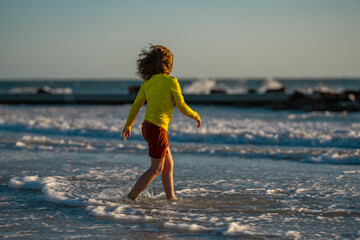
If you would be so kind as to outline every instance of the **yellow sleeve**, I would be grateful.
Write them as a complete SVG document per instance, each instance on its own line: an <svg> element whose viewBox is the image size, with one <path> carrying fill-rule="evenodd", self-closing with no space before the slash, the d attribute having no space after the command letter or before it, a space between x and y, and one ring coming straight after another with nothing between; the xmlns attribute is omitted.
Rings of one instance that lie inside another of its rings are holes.
<svg viewBox="0 0 360 240"><path fill-rule="evenodd" d="M182 94L180 86L176 78L173 81L173 85L171 88L171 92L175 102L175 104L178 110L185 115L197 121L200 119L200 115L196 112L191 109L185 102L184 98Z"/></svg>
<svg viewBox="0 0 360 240"><path fill-rule="evenodd" d="M140 109L144 104L146 100L145 94L143 89L142 86L141 87L135 100L134 101L129 113L124 129L130 130L132 125L133 125Z"/></svg>

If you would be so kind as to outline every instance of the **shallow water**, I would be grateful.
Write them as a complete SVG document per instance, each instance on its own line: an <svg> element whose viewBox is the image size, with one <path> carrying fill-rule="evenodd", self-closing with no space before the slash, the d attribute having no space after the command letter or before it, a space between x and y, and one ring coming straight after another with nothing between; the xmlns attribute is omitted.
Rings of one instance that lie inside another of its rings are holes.
<svg viewBox="0 0 360 240"><path fill-rule="evenodd" d="M315 237L328 238L354 238L359 235L358 229L360 219L359 196L359 180L360 170L359 166L321 165L308 164L289 161L277 161L261 159L254 160L196 154L173 154L176 162L174 175L176 192L179 201L170 202L165 199L160 179L156 179L140 197L137 203L128 201L125 197L138 176L145 170L150 161L142 154L81 154L25 151L19 158L14 158L15 152L2 156L1 164L2 174L1 186L3 194L1 208L1 226L3 236L23 236L36 238L49 236L62 238L77 235L83 237L129 237L144 236L160 233L170 238L239 236L247 238L292 237L311 238ZM126 234L122 231L115 236L115 229L126 229ZM17 174L17 178L7 174L4 169Z"/></svg>
<svg viewBox="0 0 360 240"><path fill-rule="evenodd" d="M360 190L358 185L360 177L359 148L358 114L285 112L276 112L260 109L220 108L208 106L194 106L203 116L204 128L197 130L195 123L184 118L176 111L170 131L170 144L175 162L174 179L176 194L179 200L172 202L165 199L160 176L140 196L136 203L126 199L127 194L137 179L150 165L145 142L141 138L138 127L142 120L136 121L131 141L124 143L119 136L129 106L52 106L2 106L0 118L0 187L1 191L0 218L0 236L29 239L50 238L138 238L192 239L225 238L260 239L268 238L297 239L332 238L355 239L360 237ZM143 117L143 109L139 117Z"/></svg>

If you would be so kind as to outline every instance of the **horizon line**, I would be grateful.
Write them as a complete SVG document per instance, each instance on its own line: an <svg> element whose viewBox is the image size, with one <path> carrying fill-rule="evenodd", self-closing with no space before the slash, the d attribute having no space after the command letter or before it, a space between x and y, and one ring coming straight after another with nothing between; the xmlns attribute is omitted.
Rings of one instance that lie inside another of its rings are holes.
<svg viewBox="0 0 360 240"><path fill-rule="evenodd" d="M360 80L360 76L284 76L280 77L274 76L261 76L239 77L210 77L201 76L197 77L176 77L177 79L184 80L199 80L203 79L212 80L251 80L266 79L289 80L314 79L333 80L347 79L345 80ZM27 81L42 81L46 80L57 81L69 81L69 80L73 81L75 80L84 81L88 80L93 81L130 81L142 81L142 79L134 77L103 77L105 78L99 77L18 77L14 78L13 76L8 78L0 78L0 81L21 81L19 80Z"/></svg>

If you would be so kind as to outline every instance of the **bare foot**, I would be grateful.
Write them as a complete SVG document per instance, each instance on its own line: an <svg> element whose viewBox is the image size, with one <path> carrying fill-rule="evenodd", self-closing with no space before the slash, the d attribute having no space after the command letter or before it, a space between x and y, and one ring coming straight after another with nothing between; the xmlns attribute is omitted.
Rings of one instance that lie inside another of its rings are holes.
<svg viewBox="0 0 360 240"><path fill-rule="evenodd" d="M127 197L128 197L128 199L133 201L136 202L136 198L134 198L130 197L130 193Z"/></svg>
<svg viewBox="0 0 360 240"><path fill-rule="evenodd" d="M167 200L174 201L178 200L179 199L175 197L173 197Z"/></svg>

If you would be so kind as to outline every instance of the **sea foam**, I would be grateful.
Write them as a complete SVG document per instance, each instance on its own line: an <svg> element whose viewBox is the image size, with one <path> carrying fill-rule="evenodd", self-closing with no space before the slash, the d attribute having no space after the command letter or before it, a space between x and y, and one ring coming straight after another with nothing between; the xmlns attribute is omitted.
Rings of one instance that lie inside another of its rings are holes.
<svg viewBox="0 0 360 240"><path fill-rule="evenodd" d="M65 191L65 189L61 187L62 183L59 182L64 178L62 177L47 177L29 176L24 177L17 177L10 179L9 184L8 182L8 187L14 189L23 189L40 190L44 195L40 198L45 201L64 204L71 206L79 206L83 205L83 199L75 198Z"/></svg>
<svg viewBox="0 0 360 240"><path fill-rule="evenodd" d="M243 225L237 222L231 222L228 227L227 229L224 233L224 235L231 235L229 236L236 235L250 235L254 234L255 230L252 226L247 225Z"/></svg>
<svg viewBox="0 0 360 240"><path fill-rule="evenodd" d="M260 110L256 111L232 108L219 108L214 111L211 106L197 106L199 112L203 117L202 127L198 129L195 123L175 110L173 120L169 128L169 134L172 142L189 143L228 144L250 144L262 146L331 147L347 149L357 149L360 144L360 133L357 113L344 115L340 113L325 113L313 112L309 113L297 112L281 112L277 113L266 110ZM86 106L61 108L55 107L47 108L43 107L24 109L0 108L0 129L19 131L27 133L22 139L17 141L19 148L33 144L75 144L68 142L59 142L49 140L48 135L54 135L67 137L78 136L88 137L115 138L120 140L122 129L125 123L127 114L130 106L126 105L119 110L108 106L100 108L90 108ZM141 130L141 119L133 125L131 140L138 140L143 141ZM146 109L141 109L138 118L142 119ZM97 148L91 144L88 149ZM33 137L34 133L38 135Z"/></svg>

